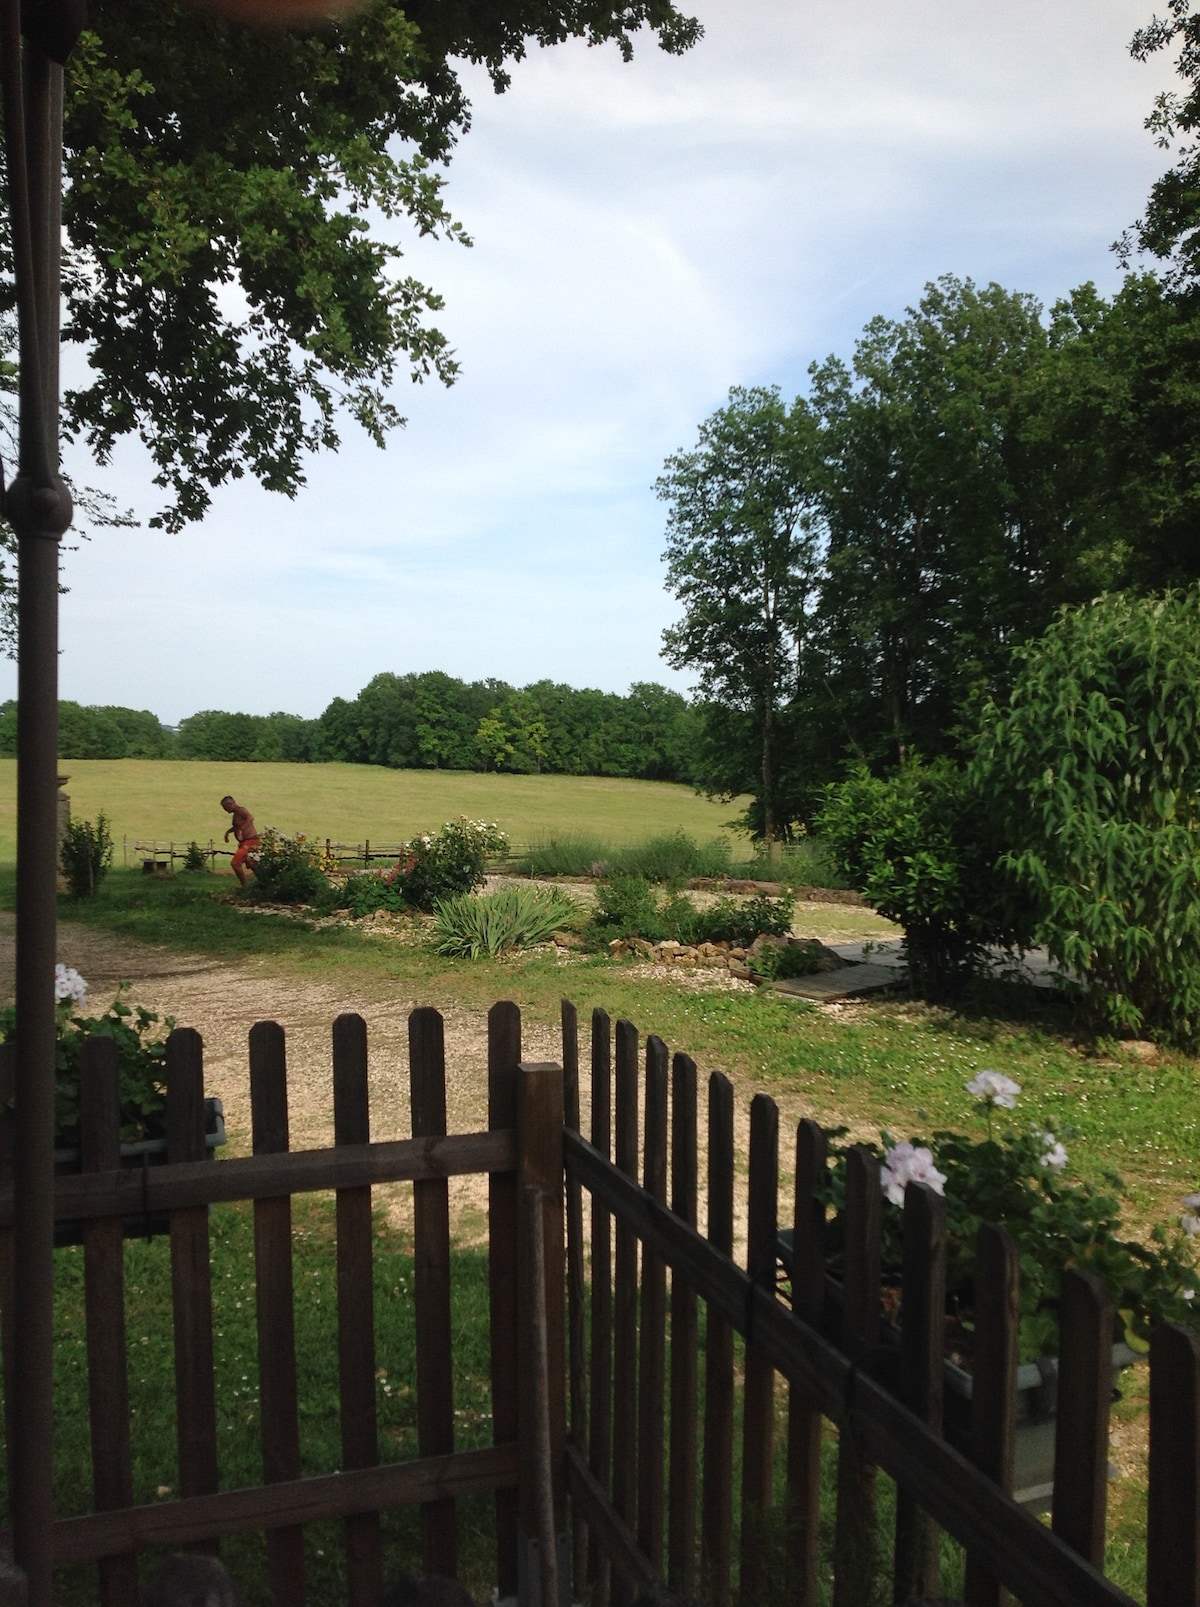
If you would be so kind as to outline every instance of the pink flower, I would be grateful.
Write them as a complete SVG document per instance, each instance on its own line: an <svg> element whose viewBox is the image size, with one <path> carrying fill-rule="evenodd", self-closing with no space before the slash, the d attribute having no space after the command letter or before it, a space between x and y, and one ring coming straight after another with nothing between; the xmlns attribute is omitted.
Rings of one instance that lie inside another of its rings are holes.
<svg viewBox="0 0 1200 1607"><path fill-rule="evenodd" d="M1066 1150L1061 1142L1057 1140L1052 1132L1046 1131L1041 1136L1046 1148L1041 1158L1041 1166L1058 1171L1064 1168L1068 1159Z"/></svg>
<svg viewBox="0 0 1200 1607"><path fill-rule="evenodd" d="M1021 1091L1021 1085L1000 1073L990 1070L983 1070L973 1079L965 1084L966 1091L994 1106L1010 1109L1015 1106L1016 1097Z"/></svg>
<svg viewBox="0 0 1200 1607"><path fill-rule="evenodd" d="M903 1141L886 1151L881 1176L881 1186L890 1203L899 1206L903 1204L905 1188L910 1181L926 1183L938 1193L943 1195L946 1176L936 1169L931 1150L922 1146L915 1146L909 1141Z"/></svg>

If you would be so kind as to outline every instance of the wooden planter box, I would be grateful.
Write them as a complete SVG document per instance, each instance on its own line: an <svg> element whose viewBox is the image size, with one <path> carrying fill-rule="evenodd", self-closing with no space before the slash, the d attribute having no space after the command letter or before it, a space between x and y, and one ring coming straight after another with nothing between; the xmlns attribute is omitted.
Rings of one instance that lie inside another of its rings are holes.
<svg viewBox="0 0 1200 1607"><path fill-rule="evenodd" d="M142 1169L165 1164L167 1159L166 1137L123 1143L120 1147L121 1169ZM128 1238L149 1237L169 1231L168 1212L144 1211L127 1215L123 1219L124 1236ZM206 1144L210 1159L215 1159L215 1151L227 1142L221 1098L213 1096L205 1099L205 1116ZM58 1248L83 1243L82 1221L67 1219L55 1222L54 1245ZM55 1175L70 1175L81 1171L81 1152L77 1147L55 1150Z"/></svg>
<svg viewBox="0 0 1200 1607"><path fill-rule="evenodd" d="M1047 1357L1018 1365L1014 1457L1014 1500L1034 1513L1050 1509L1053 1491L1055 1428L1057 1412L1058 1357ZM943 1361L943 1433L947 1441L964 1454L969 1454L973 1376L966 1368L948 1358ZM1123 1342L1114 1344L1112 1358L1114 1398L1118 1398L1117 1386L1120 1372L1138 1360L1135 1352ZM831 1327L840 1327L841 1284L827 1274L826 1305ZM785 1229L778 1234L779 1260L789 1278L792 1264L792 1232ZM881 1343L900 1348L900 1327L885 1320L880 1323ZM1117 1468L1109 1463L1109 1478L1116 1477Z"/></svg>

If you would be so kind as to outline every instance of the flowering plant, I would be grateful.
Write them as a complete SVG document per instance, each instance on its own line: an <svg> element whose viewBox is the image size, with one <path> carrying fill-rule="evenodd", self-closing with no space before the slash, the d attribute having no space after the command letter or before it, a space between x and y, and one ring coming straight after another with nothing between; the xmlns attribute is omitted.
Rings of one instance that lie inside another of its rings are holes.
<svg viewBox="0 0 1200 1607"><path fill-rule="evenodd" d="M165 1037L174 1026L175 1019L123 1002L124 984L103 1016L86 1016L79 1013L87 1008L87 983L75 969L59 963L55 973L56 1017L55 1148L78 1148L79 1142L81 1054L85 1043L94 1036L110 1036L117 1045L120 1099L120 1135L123 1143L162 1135L165 1130ZM0 1006L0 1042L14 1041L17 1031L15 1005Z"/></svg>
<svg viewBox="0 0 1200 1607"><path fill-rule="evenodd" d="M269 902L289 904L305 904L313 902L328 890L327 873L333 862L320 845L310 841L303 833L287 834L268 826L261 834L261 844L251 862L255 876L254 891L257 896Z"/></svg>
<svg viewBox="0 0 1200 1607"><path fill-rule="evenodd" d="M894 1283L902 1261L902 1207L908 1182L921 1181L945 1197L947 1226L947 1303L952 1345L969 1352L973 1327L973 1282L976 1233L982 1222L1000 1223L1012 1234L1020 1250L1020 1353L1024 1361L1057 1351L1057 1295L1062 1270L1073 1264L1094 1273L1112 1292L1127 1344L1140 1352L1147 1348L1151 1326L1160 1320L1195 1321L1195 1287L1200 1281L1191 1245L1200 1238L1200 1194L1188 1197L1178 1226L1155 1226L1146 1245L1126 1239L1120 1225L1122 1182L1115 1172L1102 1173L1101 1185L1068 1176L1068 1155L1061 1137L1037 1124L996 1134L992 1129L994 1110L1015 1108L1021 1085L998 1073L985 1070L965 1086L986 1107L987 1136L979 1140L950 1130L901 1142L885 1131L880 1146L867 1146L880 1157L883 1199L883 1264L885 1279ZM833 1271L842 1254L845 1146L836 1146L825 1200L835 1208L828 1232Z"/></svg>
<svg viewBox="0 0 1200 1607"><path fill-rule="evenodd" d="M444 824L440 831L422 833L402 846L395 870L391 873L390 882L399 884L406 903L415 909L431 911L443 900L472 892L484 882L486 857L506 852L509 846L507 837L497 824L461 816Z"/></svg>

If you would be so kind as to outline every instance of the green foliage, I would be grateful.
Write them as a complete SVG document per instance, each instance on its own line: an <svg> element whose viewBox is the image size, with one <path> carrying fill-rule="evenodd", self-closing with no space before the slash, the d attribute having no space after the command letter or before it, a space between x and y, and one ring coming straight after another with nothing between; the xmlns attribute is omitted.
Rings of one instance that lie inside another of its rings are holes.
<svg viewBox="0 0 1200 1607"><path fill-rule="evenodd" d="M108 816L102 811L97 814L95 823L86 820L70 821L66 828L60 851L60 865L67 884L70 897L77 900L94 897L101 882L112 864L113 846Z"/></svg>
<svg viewBox="0 0 1200 1607"><path fill-rule="evenodd" d="M320 722L281 712L263 716L202 710L181 721L175 750L180 758L229 762L318 762L325 757L324 732Z"/></svg>
<svg viewBox="0 0 1200 1607"><path fill-rule="evenodd" d="M414 909L432 911L444 900L471 893L484 882L487 856L506 852L509 840L496 824L461 817L447 822L437 833L424 832L402 847L395 875L407 904Z"/></svg>
<svg viewBox="0 0 1200 1607"><path fill-rule="evenodd" d="M559 890L537 885L509 884L485 895L466 894L443 901L436 906L434 927L436 947L439 954L476 959L484 955L495 957L510 951L544 942L557 930L577 924L580 912L574 900Z"/></svg>
<svg viewBox="0 0 1200 1607"><path fill-rule="evenodd" d="M207 856L194 839L188 844L183 863L183 871L188 872L206 872L208 868Z"/></svg>
<svg viewBox="0 0 1200 1607"><path fill-rule="evenodd" d="M93 1037L110 1037L117 1046L120 1102L120 1136L123 1143L165 1136L166 1084L165 1038L175 1025L174 1019L123 1002L124 985L102 1016L72 1015L72 1005L87 1000L66 996L56 1004L55 1148L79 1148L81 1054L85 1043ZM18 1036L15 1005L0 1006L0 1042L11 1042Z"/></svg>
<svg viewBox="0 0 1200 1607"><path fill-rule="evenodd" d="M743 902L727 896L703 911L685 894L674 891L661 899L653 884L644 876L614 875L599 888L592 925L596 936L605 942L618 938L639 937L651 943L671 939L688 945L703 942L729 942L732 946L747 947L760 935L781 936L789 933L793 906L789 898L774 900L759 895Z"/></svg>
<svg viewBox="0 0 1200 1607"><path fill-rule="evenodd" d="M968 1349L973 1326L976 1235L982 1222L999 1223L1012 1234L1020 1250L1020 1348L1023 1361L1058 1353L1057 1297L1062 1271L1073 1265L1094 1273L1111 1291L1129 1343L1141 1352L1147 1349L1151 1328L1162 1320L1195 1322L1195 1314L1184 1292L1196 1286L1197 1266L1187 1238L1177 1224L1155 1226L1146 1245L1124 1238L1121 1223L1122 1180L1114 1171L1103 1172L1099 1184L1066 1175L1067 1155L1059 1139L1039 1126L993 1134L990 1119L987 1137L975 1138L953 1131L935 1131L929 1139L914 1137L901 1145L887 1132L879 1146L865 1146L882 1159L884 1273L899 1271L903 1256L903 1195L909 1171L945 1195L947 1223L946 1278L948 1311L957 1318ZM835 1149L826 1202L835 1208L826 1239L835 1266L843 1246L845 1145Z"/></svg>
<svg viewBox="0 0 1200 1607"><path fill-rule="evenodd" d="M329 884L323 869L323 852L300 832L290 836L269 826L261 832L261 846L249 860L256 879L251 888L253 896L266 902L286 904L313 904L328 892Z"/></svg>
<svg viewBox="0 0 1200 1607"><path fill-rule="evenodd" d="M616 875L599 887L592 929L603 942L638 937L650 942L657 942L676 934L669 930L652 884L645 877Z"/></svg>
<svg viewBox="0 0 1200 1607"><path fill-rule="evenodd" d="M708 908L697 912L694 941L727 942L734 946L749 947L758 936L785 937L790 931L794 904L790 897L775 899L758 894L742 902L730 897L721 898Z"/></svg>
<svg viewBox="0 0 1200 1607"><path fill-rule="evenodd" d="M605 868L612 853L611 845L594 835L572 832L550 834L532 838L519 862L525 875L542 877L563 876L585 877L599 873L601 867Z"/></svg>
<svg viewBox="0 0 1200 1607"><path fill-rule="evenodd" d="M1123 1032L1148 1029L1192 1045L1200 1037L1200 587L1151 597L1104 596L1079 609L1064 611L1040 640L1018 651L1019 669L1010 698L986 706L972 771L979 792L992 798L1011 848L1003 861L1036 914L1038 934L1063 969L1080 977L1083 996L1102 1021Z"/></svg>
<svg viewBox="0 0 1200 1607"><path fill-rule="evenodd" d="M398 912L407 908L403 891L395 871L384 873L367 871L348 876L341 887L341 901L355 919L360 919L379 910Z"/></svg>
<svg viewBox="0 0 1200 1607"><path fill-rule="evenodd" d="M1019 941L1019 914L995 865L999 851L982 791L974 789L963 770L946 758L927 765L915 758L886 780L872 775L864 764L854 767L846 781L830 788L817 823L823 842L874 909L903 926L910 981L916 993L936 999L956 994L978 967L987 944Z"/></svg>
<svg viewBox="0 0 1200 1607"><path fill-rule="evenodd" d="M751 962L753 971L770 980L778 980L812 975L821 970L822 947L818 940L809 940L764 946Z"/></svg>
<svg viewBox="0 0 1200 1607"><path fill-rule="evenodd" d="M698 843L681 829L610 851L607 862L610 875L641 876L650 881L669 884L697 877L721 877L728 871L731 855L730 845L725 839L714 839L706 843Z"/></svg>

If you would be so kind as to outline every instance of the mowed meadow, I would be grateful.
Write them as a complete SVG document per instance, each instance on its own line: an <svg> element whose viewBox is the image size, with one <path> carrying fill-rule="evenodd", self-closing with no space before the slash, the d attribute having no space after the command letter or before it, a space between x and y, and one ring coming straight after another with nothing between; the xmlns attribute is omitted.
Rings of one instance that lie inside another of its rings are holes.
<svg viewBox="0 0 1200 1607"><path fill-rule="evenodd" d="M518 850L535 840L565 832L622 845L681 829L699 842L722 836L741 846L748 840L730 824L744 804L714 802L679 784L595 777L488 774L428 770L404 771L348 763L296 764L121 759L61 761L74 819L94 819L101 810L110 820L117 864L121 863L123 841L219 841L229 821L218 801L230 793L250 808L259 826L345 842L397 842L461 814L497 822ZM0 758L0 860L14 859L16 760Z"/></svg>

